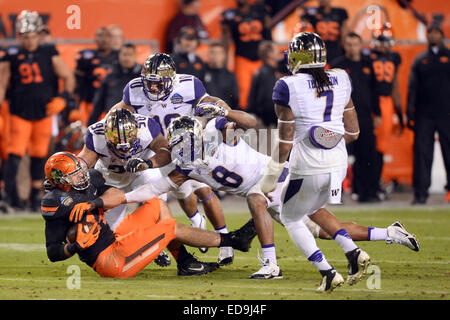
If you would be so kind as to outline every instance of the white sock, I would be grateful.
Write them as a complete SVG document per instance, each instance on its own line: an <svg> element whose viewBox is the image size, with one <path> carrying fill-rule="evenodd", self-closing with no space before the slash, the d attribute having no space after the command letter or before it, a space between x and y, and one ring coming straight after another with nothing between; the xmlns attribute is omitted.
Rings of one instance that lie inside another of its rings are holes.
<svg viewBox="0 0 450 320"><path fill-rule="evenodd" d="M221 233L224 234L229 233L226 224L224 227L217 229L215 229L216 234L217 233Z"/></svg>
<svg viewBox="0 0 450 320"><path fill-rule="evenodd" d="M383 228L369 227L368 230L368 240L371 241L375 241L386 240L387 236L387 228Z"/></svg>
<svg viewBox="0 0 450 320"><path fill-rule="evenodd" d="M296 245L299 249L318 270L328 270L332 268L323 255L317 245L313 235L302 221L299 221L286 223L285 225L288 232L291 238Z"/></svg>
<svg viewBox="0 0 450 320"><path fill-rule="evenodd" d="M263 260L266 261L266 259L277 265L276 252L274 243L269 245L266 245L262 246Z"/></svg>
<svg viewBox="0 0 450 320"><path fill-rule="evenodd" d="M334 240L341 246L345 253L346 253L353 250L357 248L356 244L353 241L345 229L341 229L337 231L333 237Z"/></svg>
<svg viewBox="0 0 450 320"><path fill-rule="evenodd" d="M319 248L318 250L308 257L308 261L310 261L312 265L316 267L319 270L328 270L332 268L330 264L327 261L320 250Z"/></svg>
<svg viewBox="0 0 450 320"><path fill-rule="evenodd" d="M191 222L191 226L193 227L200 228L200 223L201 225L202 218L198 210L197 210L195 214L191 217L189 217L189 218Z"/></svg>

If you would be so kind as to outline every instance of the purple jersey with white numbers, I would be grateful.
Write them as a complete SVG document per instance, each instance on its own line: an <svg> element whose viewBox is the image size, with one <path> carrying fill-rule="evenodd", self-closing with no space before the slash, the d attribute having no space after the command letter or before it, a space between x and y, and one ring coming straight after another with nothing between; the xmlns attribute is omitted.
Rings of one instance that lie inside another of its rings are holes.
<svg viewBox="0 0 450 320"><path fill-rule="evenodd" d="M174 89L164 100L152 101L149 99L144 91L141 78L136 78L130 81L124 89L123 100L126 104L134 107L136 113L152 117L155 121L159 123L161 128L161 133L166 136L167 128L172 119L182 116L190 116L194 114L193 104L195 103L207 93L201 81L194 76L185 74L177 74L174 83Z"/></svg>
<svg viewBox="0 0 450 320"><path fill-rule="evenodd" d="M133 151L132 156L128 158L123 158L116 154L112 149L108 147L105 132L105 119L93 124L88 128L85 139L85 144L88 149L96 153L100 157L94 168L98 170L105 176L106 184L119 188L123 188L129 185L139 173L130 173L125 171L125 166L129 159L134 158L148 159L155 153L149 147L152 141L161 133L161 129L158 123L151 118L143 115L133 114L138 124L138 143L136 147Z"/></svg>

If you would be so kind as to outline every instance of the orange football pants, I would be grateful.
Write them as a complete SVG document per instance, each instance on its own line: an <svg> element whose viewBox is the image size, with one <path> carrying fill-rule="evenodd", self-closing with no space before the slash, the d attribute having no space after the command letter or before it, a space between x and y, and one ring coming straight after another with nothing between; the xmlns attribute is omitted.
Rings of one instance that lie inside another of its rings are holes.
<svg viewBox="0 0 450 320"><path fill-rule="evenodd" d="M158 197L150 200L130 214L126 216L114 231L116 239L111 245L101 252L92 268L102 277L125 278L133 277L156 258L160 253L175 237L175 228L176 220L171 218L169 219L159 220L160 216L160 206Z"/></svg>
<svg viewBox="0 0 450 320"><path fill-rule="evenodd" d="M9 126L10 127L9 134L8 153L23 157L26 153L28 151L30 157L39 158L44 158L48 156L49 147L52 133L52 115L39 120L27 120L15 115L11 114Z"/></svg>
<svg viewBox="0 0 450 320"><path fill-rule="evenodd" d="M375 128L374 132L376 136L376 147L377 151L383 154L387 152L390 142L391 135L393 131L393 116L395 113L393 100L391 96L380 96L379 101L381 113L381 119L382 121L381 125Z"/></svg>
<svg viewBox="0 0 450 320"><path fill-rule="evenodd" d="M253 61L249 59L239 56L235 56L235 74L238 82L239 92L239 107L243 109L247 109L248 99L249 93L250 93L252 78L255 73L258 69L262 67L263 62L259 60L257 61Z"/></svg>

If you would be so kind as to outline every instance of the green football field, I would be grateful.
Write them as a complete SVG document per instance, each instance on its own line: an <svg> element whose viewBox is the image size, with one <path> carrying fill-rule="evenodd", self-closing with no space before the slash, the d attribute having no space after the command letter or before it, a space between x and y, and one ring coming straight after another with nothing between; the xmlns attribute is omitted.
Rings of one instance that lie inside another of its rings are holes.
<svg viewBox="0 0 450 320"><path fill-rule="evenodd" d="M419 239L421 247L420 252L414 252L402 245L386 245L383 241L371 242L358 242L359 246L368 252L372 259L372 267L362 281L352 287L345 285L331 293L316 293L320 280L320 275L301 254L291 241L286 231L279 224L274 225L278 262L285 278L278 280L249 280L249 275L259 269L257 255L261 248L256 238L249 253L235 252L234 263L207 275L192 277L177 277L175 264L163 269L152 263L133 279L108 279L99 277L92 269L80 262L76 256L62 262L52 263L46 257L43 220L39 215L17 216L0 215L0 299L109 299L140 299L174 300L185 299L217 300L342 299L427 299L448 300L450 296L450 210L446 207L438 209L401 209L391 210L369 209L341 209L335 213L343 221L353 221L369 226L385 227L399 219L411 233L415 233ZM334 241L316 240L330 263L345 277L347 270L347 263L343 252ZM229 230L233 230L245 223L249 217L247 212L226 215ZM211 249L204 255L195 248L187 248L203 261L216 261L219 249ZM176 216L179 221L187 223L186 217Z"/></svg>

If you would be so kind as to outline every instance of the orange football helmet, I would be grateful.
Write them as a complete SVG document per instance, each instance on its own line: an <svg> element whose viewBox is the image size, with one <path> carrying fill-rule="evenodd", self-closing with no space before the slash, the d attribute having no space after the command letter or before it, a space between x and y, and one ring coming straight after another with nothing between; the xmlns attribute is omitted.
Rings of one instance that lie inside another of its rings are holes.
<svg viewBox="0 0 450 320"><path fill-rule="evenodd" d="M90 178L87 166L85 162L74 154L69 152L59 152L52 155L47 161L45 165L45 173L46 177L52 186L63 191L68 191L72 188L76 190L84 190L90 186Z"/></svg>

